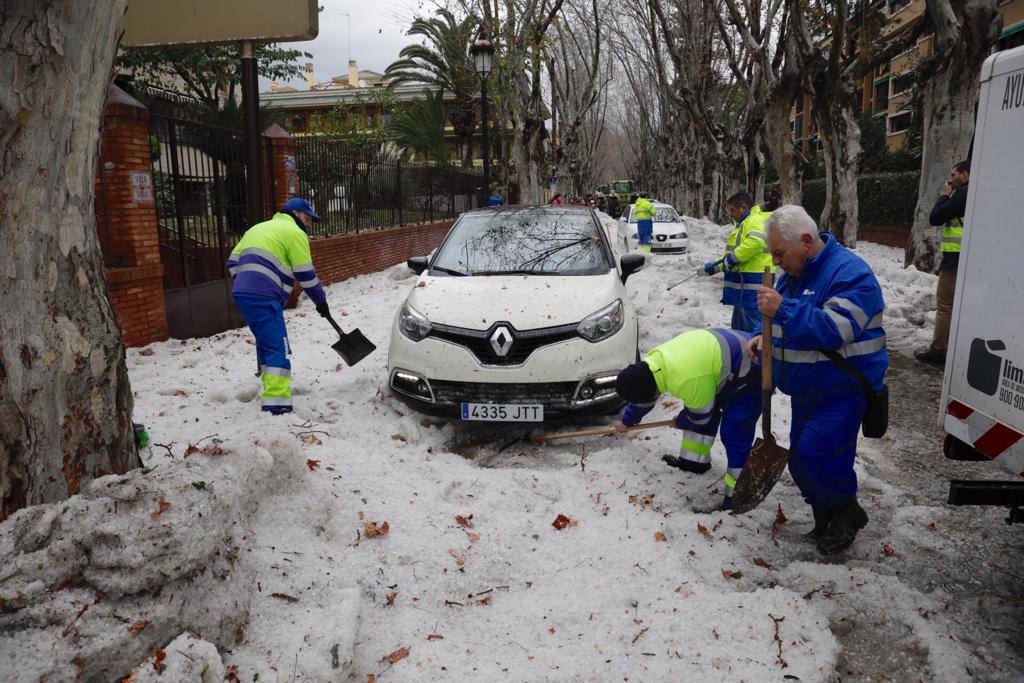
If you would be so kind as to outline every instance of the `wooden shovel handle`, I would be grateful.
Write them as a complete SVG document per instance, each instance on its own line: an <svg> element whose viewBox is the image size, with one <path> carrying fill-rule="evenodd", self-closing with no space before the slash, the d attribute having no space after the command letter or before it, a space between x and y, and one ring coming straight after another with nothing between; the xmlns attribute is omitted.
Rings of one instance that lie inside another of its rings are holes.
<svg viewBox="0 0 1024 683"><path fill-rule="evenodd" d="M541 443L554 440L587 436L609 435L607 434L617 433L615 427L607 427L579 431L548 434L531 435L531 440L537 443ZM647 423L643 423L627 427L626 432L670 426L674 426L674 420L665 420Z"/></svg>
<svg viewBox="0 0 1024 683"><path fill-rule="evenodd" d="M773 389L772 368L771 360L773 347L772 322L772 317L766 313L762 313L763 330L762 335L762 436L767 440L771 434L771 397ZM763 274L762 285L769 288L773 286L772 277L772 268L765 266Z"/></svg>

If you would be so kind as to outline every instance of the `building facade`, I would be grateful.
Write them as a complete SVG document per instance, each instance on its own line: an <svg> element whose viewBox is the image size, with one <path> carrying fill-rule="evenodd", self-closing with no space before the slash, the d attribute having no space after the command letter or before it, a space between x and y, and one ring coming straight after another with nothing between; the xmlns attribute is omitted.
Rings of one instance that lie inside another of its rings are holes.
<svg viewBox="0 0 1024 683"><path fill-rule="evenodd" d="M889 151L903 150L913 119L913 112L908 108L911 93L916 77L916 70L921 61L932 53L934 37L930 34L920 37L914 46L877 68L865 78L859 90L860 111L869 112L885 120L886 143ZM811 98L806 95L795 103L789 120L792 138L805 154L820 149L821 143L811 113ZM998 51L1024 45L1024 0L1000 0L999 4L1003 15L1003 29L994 49ZM925 0L879 0L890 20L885 30L887 34L908 30L923 17L926 10Z"/></svg>

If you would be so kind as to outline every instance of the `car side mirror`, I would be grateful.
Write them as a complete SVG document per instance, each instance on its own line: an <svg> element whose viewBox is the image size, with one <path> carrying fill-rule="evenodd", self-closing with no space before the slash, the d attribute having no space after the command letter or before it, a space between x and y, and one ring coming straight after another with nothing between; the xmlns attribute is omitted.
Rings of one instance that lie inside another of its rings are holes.
<svg viewBox="0 0 1024 683"><path fill-rule="evenodd" d="M428 268L428 257L422 256L417 256L415 257L411 257L407 259L407 266L418 275L423 273Z"/></svg>
<svg viewBox="0 0 1024 683"><path fill-rule="evenodd" d="M642 269L646 261L646 257L641 254L632 253L623 255L620 260L621 272L621 280L623 285L632 274Z"/></svg>

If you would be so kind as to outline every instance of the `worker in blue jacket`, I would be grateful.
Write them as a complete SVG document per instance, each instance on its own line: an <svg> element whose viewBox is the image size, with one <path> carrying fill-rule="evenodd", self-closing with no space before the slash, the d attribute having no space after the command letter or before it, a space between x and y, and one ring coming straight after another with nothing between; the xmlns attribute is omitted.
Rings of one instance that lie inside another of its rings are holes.
<svg viewBox="0 0 1024 683"><path fill-rule="evenodd" d="M313 264L307 231L311 224L321 220L307 200L298 197L287 200L273 217L248 229L229 256L226 268L233 279L232 294L256 340L257 362L263 387L261 398L261 411L276 415L292 412L291 350L288 340L283 311L296 280L316 306L316 311L323 317L329 316L329 305Z"/></svg>
<svg viewBox="0 0 1024 683"><path fill-rule="evenodd" d="M771 334L774 381L778 389L792 397L789 470L813 512L816 526L809 534L822 554L836 553L848 548L869 519L856 499L857 483L854 467L858 432L868 404L860 382L823 354L822 350L837 351L877 390L881 390L889 363L882 317L885 305L879 283L868 265L827 233L818 233L814 221L802 207L787 204L773 213L766 226L767 244L774 263L784 271L774 288L761 287L758 291L758 308L773 318ZM753 337L749 346L751 354L761 354L762 336Z"/></svg>

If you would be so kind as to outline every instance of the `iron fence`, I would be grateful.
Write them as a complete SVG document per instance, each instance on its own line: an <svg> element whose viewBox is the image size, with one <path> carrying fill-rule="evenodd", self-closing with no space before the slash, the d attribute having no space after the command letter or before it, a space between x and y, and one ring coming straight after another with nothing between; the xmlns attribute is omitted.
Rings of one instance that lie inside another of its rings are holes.
<svg viewBox="0 0 1024 683"><path fill-rule="evenodd" d="M227 255L239 237L249 226L246 195L246 170L242 132L231 128L153 114L150 118L151 134L150 138L159 240L165 272L165 289L182 288L224 278Z"/></svg>
<svg viewBox="0 0 1024 683"><path fill-rule="evenodd" d="M484 205L483 180L481 175L454 168L405 163L400 160L372 153L353 154L342 140L325 136L306 136L297 139L296 162L298 177L298 194L312 200L323 220L312 227L309 234L316 236L331 236L372 229L453 218L465 211Z"/></svg>

